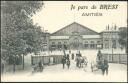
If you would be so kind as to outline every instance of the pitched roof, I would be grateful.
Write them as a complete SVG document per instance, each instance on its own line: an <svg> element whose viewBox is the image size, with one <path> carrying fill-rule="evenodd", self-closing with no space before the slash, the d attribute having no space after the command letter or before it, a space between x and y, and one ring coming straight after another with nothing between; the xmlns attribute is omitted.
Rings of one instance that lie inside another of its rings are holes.
<svg viewBox="0 0 128 83"><path fill-rule="evenodd" d="M81 35L99 35L99 33L90 29L89 28L82 25L78 23L74 22L72 23L57 31L51 34L53 36L69 36L73 34L73 32L77 32Z"/></svg>

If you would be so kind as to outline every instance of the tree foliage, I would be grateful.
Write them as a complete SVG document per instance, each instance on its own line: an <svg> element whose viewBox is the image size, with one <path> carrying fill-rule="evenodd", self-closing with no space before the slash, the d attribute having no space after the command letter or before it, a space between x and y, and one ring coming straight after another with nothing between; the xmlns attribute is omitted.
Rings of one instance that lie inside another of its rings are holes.
<svg viewBox="0 0 128 83"><path fill-rule="evenodd" d="M119 30L119 42L122 47L126 47L127 45L127 28L125 27L121 27Z"/></svg>
<svg viewBox="0 0 128 83"><path fill-rule="evenodd" d="M19 55L26 54L31 52L35 52L41 50L42 42L42 36L41 27L33 24L33 22L31 18L31 16L41 9L43 5L43 2L41 1L1 1L1 53L2 53L1 57L6 59L8 56Z"/></svg>

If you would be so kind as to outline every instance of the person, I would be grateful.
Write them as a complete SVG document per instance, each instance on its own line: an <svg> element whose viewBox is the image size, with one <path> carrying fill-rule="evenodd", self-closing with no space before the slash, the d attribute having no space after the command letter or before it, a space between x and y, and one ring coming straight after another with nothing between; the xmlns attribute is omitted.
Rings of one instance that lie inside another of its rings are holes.
<svg viewBox="0 0 128 83"><path fill-rule="evenodd" d="M67 60L69 60L69 54L67 54Z"/></svg>
<svg viewBox="0 0 128 83"><path fill-rule="evenodd" d="M108 66L109 68L108 62L105 58L102 62L101 66L102 74L104 75L106 71L106 75L108 75Z"/></svg>
<svg viewBox="0 0 128 83"><path fill-rule="evenodd" d="M72 60L74 60L74 54L72 52Z"/></svg>
<svg viewBox="0 0 128 83"><path fill-rule="evenodd" d="M108 75L108 69L109 65L108 64L108 60L106 58L104 61L104 66L105 70L104 68L104 74L106 71L106 75Z"/></svg>
<svg viewBox="0 0 128 83"><path fill-rule="evenodd" d="M99 61L100 60L102 59L102 54L100 50L99 49L97 56Z"/></svg>
<svg viewBox="0 0 128 83"><path fill-rule="evenodd" d="M99 49L96 60L98 64L98 65L102 65L102 61L103 59L101 51Z"/></svg>
<svg viewBox="0 0 128 83"><path fill-rule="evenodd" d="M79 50L79 57L83 57L82 56L80 52Z"/></svg>
<svg viewBox="0 0 128 83"><path fill-rule="evenodd" d="M76 63L76 67L79 67L79 61L78 54L76 54L76 58L75 59Z"/></svg>
<svg viewBox="0 0 128 83"><path fill-rule="evenodd" d="M43 69L43 66L41 60L39 61L39 65L40 73Z"/></svg>
<svg viewBox="0 0 128 83"><path fill-rule="evenodd" d="M69 70L70 64L70 60L67 60L67 66Z"/></svg>
<svg viewBox="0 0 128 83"><path fill-rule="evenodd" d="M65 56L63 56L62 61L61 61L63 65L63 70L65 67L66 60Z"/></svg>

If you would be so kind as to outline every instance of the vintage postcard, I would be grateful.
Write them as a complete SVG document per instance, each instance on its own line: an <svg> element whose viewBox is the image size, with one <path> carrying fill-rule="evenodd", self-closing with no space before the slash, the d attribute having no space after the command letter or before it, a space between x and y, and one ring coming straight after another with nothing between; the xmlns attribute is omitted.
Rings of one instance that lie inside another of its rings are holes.
<svg viewBox="0 0 128 83"><path fill-rule="evenodd" d="M127 45L127 21L128 23L127 14L127 1L1 1L1 82L127 82L127 56L128 52Z"/></svg>

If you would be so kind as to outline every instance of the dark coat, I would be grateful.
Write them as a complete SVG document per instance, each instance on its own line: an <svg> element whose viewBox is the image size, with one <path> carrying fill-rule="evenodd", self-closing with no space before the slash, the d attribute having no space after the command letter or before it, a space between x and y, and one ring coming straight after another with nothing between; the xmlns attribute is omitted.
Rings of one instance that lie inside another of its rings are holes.
<svg viewBox="0 0 128 83"><path fill-rule="evenodd" d="M65 64L66 62L66 60L63 56L61 63L62 61L62 64Z"/></svg>
<svg viewBox="0 0 128 83"><path fill-rule="evenodd" d="M104 67L107 68L109 67L108 62L108 60L104 60Z"/></svg>
<svg viewBox="0 0 128 83"><path fill-rule="evenodd" d="M42 67L42 64L40 60L39 65L39 67Z"/></svg>
<svg viewBox="0 0 128 83"><path fill-rule="evenodd" d="M68 60L67 63L67 65L70 65L70 60Z"/></svg>

